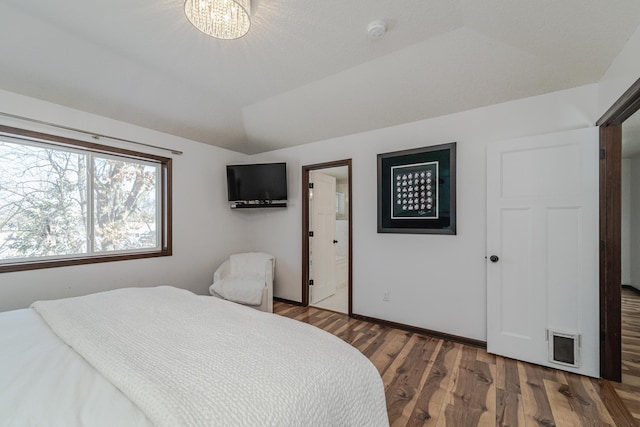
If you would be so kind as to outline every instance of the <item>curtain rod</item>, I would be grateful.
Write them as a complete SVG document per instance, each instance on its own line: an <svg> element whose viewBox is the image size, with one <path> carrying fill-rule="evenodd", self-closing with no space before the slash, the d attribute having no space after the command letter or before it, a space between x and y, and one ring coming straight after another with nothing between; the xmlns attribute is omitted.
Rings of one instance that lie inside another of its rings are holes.
<svg viewBox="0 0 640 427"><path fill-rule="evenodd" d="M66 126L31 118L25 117L3 112L0 112L1 116L27 121L34 123L55 127L61 129L80 133L88 135L97 140L101 138L105 138L117 141L129 143L143 146L161 150L168 151L176 155L183 155L182 151L177 150L154 145L131 140L88 131Z"/></svg>

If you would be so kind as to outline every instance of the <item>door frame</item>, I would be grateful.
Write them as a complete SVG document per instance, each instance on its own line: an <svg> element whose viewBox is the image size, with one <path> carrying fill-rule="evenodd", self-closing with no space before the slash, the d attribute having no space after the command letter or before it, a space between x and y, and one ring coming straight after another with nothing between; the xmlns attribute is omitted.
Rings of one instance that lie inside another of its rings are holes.
<svg viewBox="0 0 640 427"><path fill-rule="evenodd" d="M600 314L600 376L606 379L621 382L621 358L621 175L622 153L622 123L640 109L640 78L603 114L596 124L600 129L600 182L599 186L600 208Z"/></svg>
<svg viewBox="0 0 640 427"><path fill-rule="evenodd" d="M348 225L348 315L352 317L352 274L353 270L352 255L353 250L352 237L353 218L352 213L353 198L352 193L352 159L345 159L334 161L302 166L302 255L302 299L301 304L305 307L309 305L309 290L308 286L309 280L309 200L308 196L310 171L338 167L346 166L348 170L348 194L349 198L348 209L349 224Z"/></svg>

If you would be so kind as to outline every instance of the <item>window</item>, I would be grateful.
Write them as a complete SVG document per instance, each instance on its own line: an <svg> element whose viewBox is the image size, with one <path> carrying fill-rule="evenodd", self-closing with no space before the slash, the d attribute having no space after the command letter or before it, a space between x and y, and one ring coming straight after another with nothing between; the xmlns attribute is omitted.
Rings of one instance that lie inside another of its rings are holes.
<svg viewBox="0 0 640 427"><path fill-rule="evenodd" d="M112 147L0 126L0 272L149 257L171 255L171 236L170 217L171 159Z"/></svg>

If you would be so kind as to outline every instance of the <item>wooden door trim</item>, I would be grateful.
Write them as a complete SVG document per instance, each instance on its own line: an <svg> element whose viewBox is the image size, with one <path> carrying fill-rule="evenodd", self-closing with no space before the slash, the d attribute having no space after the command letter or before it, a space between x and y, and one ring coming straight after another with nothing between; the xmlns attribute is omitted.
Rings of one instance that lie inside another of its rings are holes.
<svg viewBox="0 0 640 427"><path fill-rule="evenodd" d="M640 109L640 78L607 110L607 111L596 123L600 128L600 147L601 151L599 188L600 204L600 303L600 373L602 378L621 382L621 217L621 181L622 123Z"/></svg>
<svg viewBox="0 0 640 427"><path fill-rule="evenodd" d="M352 159L346 159L303 166L302 167L302 266L302 294L301 303L304 307L309 305L309 291L308 287L309 277L309 241L308 237L309 231L309 203L308 192L310 171L345 166L348 168L348 191L349 195L348 212L349 221L348 234L348 315L352 317L352 296L353 260L352 254L353 248L352 227L353 227L352 204L353 199L352 190Z"/></svg>
<svg viewBox="0 0 640 427"><path fill-rule="evenodd" d="M600 288L600 376L607 379L617 381L621 381L621 232L620 228L621 212L621 125L600 126L600 147L602 155L600 161L600 231L600 260L599 264Z"/></svg>

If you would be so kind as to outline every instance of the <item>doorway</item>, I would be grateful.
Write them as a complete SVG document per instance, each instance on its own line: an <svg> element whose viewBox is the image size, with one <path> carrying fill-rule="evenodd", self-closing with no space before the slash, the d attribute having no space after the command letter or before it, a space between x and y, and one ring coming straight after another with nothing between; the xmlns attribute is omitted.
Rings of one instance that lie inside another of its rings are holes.
<svg viewBox="0 0 640 427"><path fill-rule="evenodd" d="M609 108L597 123L600 129L600 268L600 374L603 378L619 382L622 378L622 339L621 335L622 323L621 305L622 275L622 205L622 125L640 109L640 78Z"/></svg>
<svg viewBox="0 0 640 427"><path fill-rule="evenodd" d="M302 304L352 315L352 204L351 159L337 161L306 166L302 167L303 204L302 211L302 273Z"/></svg>
<svg viewBox="0 0 640 427"><path fill-rule="evenodd" d="M621 313L622 371L621 382L628 385L640 387L640 367L637 362L640 358L640 264L636 260L640 260L640 111L639 110L622 124L621 214L621 266L622 270L621 277L622 286Z"/></svg>

